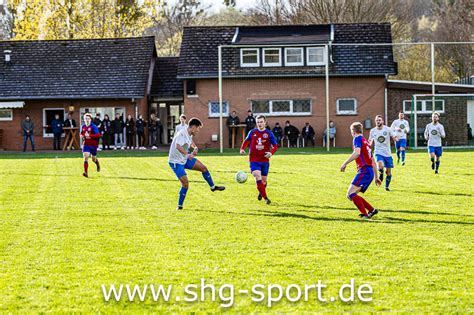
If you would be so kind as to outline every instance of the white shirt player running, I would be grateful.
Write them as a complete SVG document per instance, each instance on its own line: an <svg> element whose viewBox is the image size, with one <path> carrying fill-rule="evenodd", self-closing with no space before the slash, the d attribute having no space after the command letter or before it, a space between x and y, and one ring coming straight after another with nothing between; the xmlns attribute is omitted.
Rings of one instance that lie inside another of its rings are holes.
<svg viewBox="0 0 474 315"><path fill-rule="evenodd" d="M375 127L370 130L369 141L374 140L375 146L374 154L377 155L377 154L386 157L391 157L390 137L395 135L390 127L383 125L381 129Z"/></svg>
<svg viewBox="0 0 474 315"><path fill-rule="evenodd" d="M392 131L393 131L398 139L406 139L406 135L408 134L410 130L409 123L407 120L403 119L397 119L395 120L394 120L391 126ZM398 129L401 129L399 132Z"/></svg>
<svg viewBox="0 0 474 315"><path fill-rule="evenodd" d="M168 158L169 163L174 163L184 165L187 161L187 155L184 155L176 149L176 144L179 144L187 153L193 142L192 136L188 133L187 129L183 129L177 133L174 137L170 146L169 155L169 160Z"/></svg>
<svg viewBox="0 0 474 315"><path fill-rule="evenodd" d="M424 134L425 139L429 140L428 141L428 146L439 147L443 146L442 145L442 138L444 138L446 134L445 133L444 126L438 122L437 124L430 123L426 126Z"/></svg>

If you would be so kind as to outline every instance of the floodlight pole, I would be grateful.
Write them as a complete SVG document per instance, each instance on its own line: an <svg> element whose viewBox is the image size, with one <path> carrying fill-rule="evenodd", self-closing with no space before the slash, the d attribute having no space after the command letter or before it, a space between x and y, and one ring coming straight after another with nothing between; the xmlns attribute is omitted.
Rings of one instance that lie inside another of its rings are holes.
<svg viewBox="0 0 474 315"><path fill-rule="evenodd" d="M218 46L218 82L219 104L219 132L220 150L221 155L223 152L223 113L222 92L222 46Z"/></svg>
<svg viewBox="0 0 474 315"><path fill-rule="evenodd" d="M436 93L435 88L435 56L434 43L432 43L430 44L431 50L431 71L432 89L432 95L433 93L432 102L432 112L436 111L435 110L435 99L434 94Z"/></svg>
<svg viewBox="0 0 474 315"><path fill-rule="evenodd" d="M328 153L330 150L329 119L329 67L329 57L328 46L326 43L325 48L325 56L326 60L325 65L325 91L326 111L326 142L327 149Z"/></svg>
<svg viewBox="0 0 474 315"><path fill-rule="evenodd" d="M412 103L414 110L414 130L415 134L414 139L414 145L415 151L418 147L418 143L417 139L418 135L417 122L417 95L413 95L413 99Z"/></svg>

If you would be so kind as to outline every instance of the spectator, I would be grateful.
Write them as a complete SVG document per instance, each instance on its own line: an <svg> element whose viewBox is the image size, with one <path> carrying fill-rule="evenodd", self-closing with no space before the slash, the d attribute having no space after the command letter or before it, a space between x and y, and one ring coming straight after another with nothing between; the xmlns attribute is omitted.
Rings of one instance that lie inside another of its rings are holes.
<svg viewBox="0 0 474 315"><path fill-rule="evenodd" d="M185 115L183 114L179 116L180 122L181 123L177 125L175 129L175 136L179 131L183 130L186 130L188 126L186 122L187 119Z"/></svg>
<svg viewBox="0 0 474 315"><path fill-rule="evenodd" d="M150 118L150 120L148 124L150 136L150 143L152 146L151 150L152 148L153 150L157 149L157 136L159 128L158 124L158 120L156 117L155 113L151 113Z"/></svg>
<svg viewBox="0 0 474 315"><path fill-rule="evenodd" d="M144 132L145 134L146 121L143 120L143 117L140 113L139 117L136 122L136 130L138 137L137 149L144 150L145 148L145 139Z"/></svg>
<svg viewBox="0 0 474 315"><path fill-rule="evenodd" d="M304 142L305 144L309 146L309 142L311 142L311 145L314 146L314 141L315 133L313 127L308 123L310 122L306 122L304 127L302 129L301 135L303 136Z"/></svg>
<svg viewBox="0 0 474 315"><path fill-rule="evenodd" d="M25 152L27 147L27 140L30 139L32 150L33 151L35 151L34 136L34 124L29 115L26 115L24 121L22 121L21 126L24 136L23 148L23 152Z"/></svg>
<svg viewBox="0 0 474 315"><path fill-rule="evenodd" d="M76 121L72 118L72 114L70 113L69 112L65 121L64 122L64 126L62 127L77 127Z"/></svg>
<svg viewBox="0 0 474 315"><path fill-rule="evenodd" d="M122 149L124 149L123 142L123 130L124 126L123 117L119 113L115 113L115 118L112 124L112 127L114 135L114 150L117 150L117 148L122 147Z"/></svg>
<svg viewBox="0 0 474 315"><path fill-rule="evenodd" d="M333 141L333 145L335 145L336 128L334 123L335 122L331 121L329 123L329 139ZM326 146L327 132L327 128L324 132L323 137L323 147Z"/></svg>
<svg viewBox="0 0 474 315"><path fill-rule="evenodd" d="M59 114L55 114L54 118L51 122L51 126L54 138L53 141L53 150L60 150L61 148L61 136L63 132L63 125L64 125L63 121L59 119Z"/></svg>
<svg viewBox="0 0 474 315"><path fill-rule="evenodd" d="M276 141L278 144L279 145L281 144L281 140L283 135L283 130L279 123L277 122L275 125L275 126L272 131L276 139Z"/></svg>
<svg viewBox="0 0 474 315"><path fill-rule="evenodd" d="M299 134L299 131L295 126L291 125L289 121L286 121L286 125L284 129L284 133L287 138L289 142L289 146L292 147L296 147L297 145L298 138Z"/></svg>
<svg viewBox="0 0 474 315"><path fill-rule="evenodd" d="M102 149L104 150L106 149L110 150L110 145L112 142L112 123L107 113L104 115L104 119L102 122L100 130L102 135Z"/></svg>
<svg viewBox="0 0 474 315"><path fill-rule="evenodd" d="M100 131L102 122L101 120L100 113L96 113L96 117L95 117L92 122Z"/></svg>
<svg viewBox="0 0 474 315"><path fill-rule="evenodd" d="M228 127L229 133L229 147L232 147L232 135L233 133L236 134L236 127L230 127L232 126L236 126L240 124L240 120L238 116L236 115L236 111L232 111L231 115L228 117L227 122L226 121Z"/></svg>
<svg viewBox="0 0 474 315"><path fill-rule="evenodd" d="M472 128L471 128L470 124L467 124L468 136L468 140L472 140L473 136L472 132Z"/></svg>
<svg viewBox="0 0 474 315"><path fill-rule="evenodd" d="M245 120L246 128L246 133L247 135L250 131L250 130L254 129L256 125L256 121L253 115L251 110L248 110L248 115Z"/></svg>
<svg viewBox="0 0 474 315"><path fill-rule="evenodd" d="M135 125L135 123L131 115L129 114L126 119L125 123L126 137L126 149L133 149L134 145Z"/></svg>
<svg viewBox="0 0 474 315"><path fill-rule="evenodd" d="M156 118L157 128L157 138L159 141L160 145L164 144L163 143L163 126L161 121L159 117Z"/></svg>

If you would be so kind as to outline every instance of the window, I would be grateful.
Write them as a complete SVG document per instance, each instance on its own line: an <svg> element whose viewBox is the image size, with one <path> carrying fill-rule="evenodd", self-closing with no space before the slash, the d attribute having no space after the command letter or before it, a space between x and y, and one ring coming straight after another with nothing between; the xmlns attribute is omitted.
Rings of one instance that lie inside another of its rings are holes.
<svg viewBox="0 0 474 315"><path fill-rule="evenodd" d="M281 50L278 48L263 48L263 66L281 66L281 55L280 57Z"/></svg>
<svg viewBox="0 0 474 315"><path fill-rule="evenodd" d="M259 49L249 48L245 48L247 49L241 49L241 66L244 67L257 67L260 65L259 60Z"/></svg>
<svg viewBox="0 0 474 315"><path fill-rule="evenodd" d="M59 115L59 120L60 120L64 121L66 117L65 116L65 109L63 108L44 108L43 111L43 125L46 126L51 126L52 121L55 117L56 114ZM53 137L52 128L50 127L46 127L48 128L43 128L43 137Z"/></svg>
<svg viewBox="0 0 474 315"><path fill-rule="evenodd" d="M432 112L436 111L440 113L444 113L444 100L435 100L435 108L433 111L433 105L432 100L417 100L417 114L432 114ZM403 105L404 113L406 113L410 114L412 109L411 108L412 103L411 100L405 100L404 102L403 100Z"/></svg>
<svg viewBox="0 0 474 315"><path fill-rule="evenodd" d="M324 47L308 47L307 50L307 65L325 65L324 51L325 51Z"/></svg>
<svg viewBox="0 0 474 315"><path fill-rule="evenodd" d="M13 110L11 109L0 109L0 121L12 121L13 119Z"/></svg>
<svg viewBox="0 0 474 315"><path fill-rule="evenodd" d="M285 61L285 65L290 66L301 66L304 64L303 61L303 48L285 48L285 57L286 57Z"/></svg>
<svg viewBox="0 0 474 315"><path fill-rule="evenodd" d="M220 115L220 105L219 101L210 101L208 105L209 107L209 117L219 117ZM229 116L229 110L228 101L223 101L222 104L223 112L223 116Z"/></svg>
<svg viewBox="0 0 474 315"><path fill-rule="evenodd" d="M306 115L311 114L311 100L307 99L303 100L252 100L251 105L252 111L256 114L263 114L271 116L277 116L300 115Z"/></svg>
<svg viewBox="0 0 474 315"><path fill-rule="evenodd" d="M340 115L356 115L357 113L357 100L354 98L340 98L342 99L337 99L337 114Z"/></svg>

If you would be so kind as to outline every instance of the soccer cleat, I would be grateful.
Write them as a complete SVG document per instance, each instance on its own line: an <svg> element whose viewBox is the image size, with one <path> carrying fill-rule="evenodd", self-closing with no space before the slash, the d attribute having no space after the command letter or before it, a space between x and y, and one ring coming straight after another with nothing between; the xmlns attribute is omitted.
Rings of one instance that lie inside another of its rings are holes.
<svg viewBox="0 0 474 315"><path fill-rule="evenodd" d="M258 199L260 202L263 198L259 192L257 199Z"/></svg>
<svg viewBox="0 0 474 315"><path fill-rule="evenodd" d="M433 160L431 166L432 170L436 169L435 168L435 163Z"/></svg>
<svg viewBox="0 0 474 315"><path fill-rule="evenodd" d="M359 216L360 218L365 219L369 219L371 218L367 215L361 214L360 212Z"/></svg>
<svg viewBox="0 0 474 315"><path fill-rule="evenodd" d="M374 209L368 213L368 217L371 218L377 214L378 214L378 210L376 209Z"/></svg>
<svg viewBox="0 0 474 315"><path fill-rule="evenodd" d="M87 178L88 178L88 173L84 172L82 175Z"/></svg>
<svg viewBox="0 0 474 315"><path fill-rule="evenodd" d="M181 206L177 206L176 210L179 211L179 210L183 210L183 207Z"/></svg>
<svg viewBox="0 0 474 315"><path fill-rule="evenodd" d="M266 198L265 201L266 204L268 205L272 204L271 203L270 199Z"/></svg>
<svg viewBox="0 0 474 315"><path fill-rule="evenodd" d="M435 174L438 174L438 170L435 170Z"/></svg>
<svg viewBox="0 0 474 315"><path fill-rule="evenodd" d="M406 165L405 164L405 161L402 161L402 166Z"/></svg>
<svg viewBox="0 0 474 315"><path fill-rule="evenodd" d="M225 187L223 186L215 186L212 188L211 189L212 192L217 191L221 191L225 190Z"/></svg>
<svg viewBox="0 0 474 315"><path fill-rule="evenodd" d="M387 191L390 191L389 187L385 187L386 192Z"/></svg>

